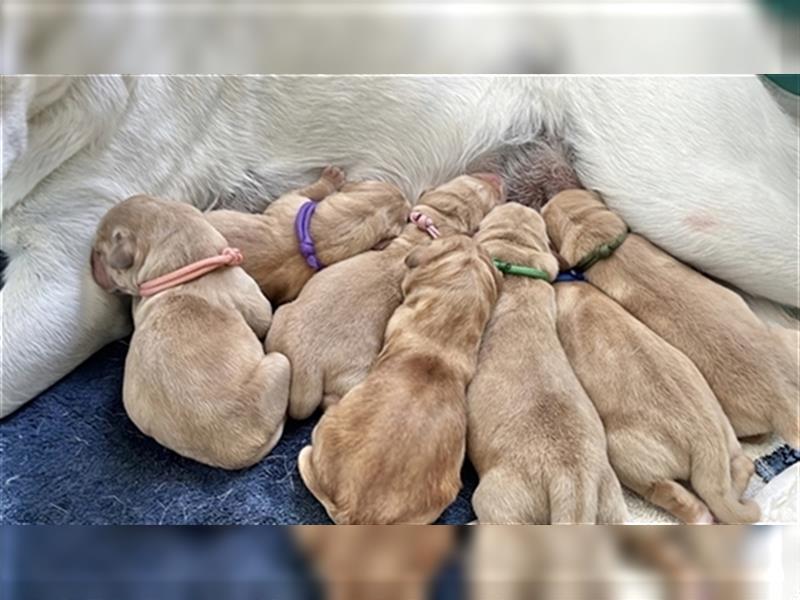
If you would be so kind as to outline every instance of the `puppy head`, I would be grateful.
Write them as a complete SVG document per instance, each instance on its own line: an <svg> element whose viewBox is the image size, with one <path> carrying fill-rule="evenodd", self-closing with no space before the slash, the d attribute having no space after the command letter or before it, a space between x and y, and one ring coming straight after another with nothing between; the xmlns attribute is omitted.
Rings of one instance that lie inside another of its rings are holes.
<svg viewBox="0 0 800 600"><path fill-rule="evenodd" d="M449 285L455 278L471 269L477 268L480 284L492 287L495 298L502 284L502 277L494 267L491 257L471 238L465 235L453 235L435 240L428 244L417 246L406 257L405 264L409 271L403 282L403 292L405 296L411 286L431 284L436 285Z"/></svg>
<svg viewBox="0 0 800 600"><path fill-rule="evenodd" d="M576 189L563 191L552 198L542 210L542 216L546 224L548 233L558 253L564 260L567 267L571 268L601 245L607 243L626 232L627 226L623 220L607 208L596 193L589 191Z"/></svg>
<svg viewBox="0 0 800 600"><path fill-rule="evenodd" d="M492 208L505 201L505 190L501 177L491 174L480 173L473 175L463 175L429 191L424 192L417 203L418 207L424 206L423 211L434 219L438 228L445 230L450 229L457 233L474 234L481 220Z"/></svg>
<svg viewBox="0 0 800 600"><path fill-rule="evenodd" d="M169 202L145 196L134 196L123 201L108 211L99 224L93 245L91 257L92 273L95 282L106 291L135 295L141 281L157 276L204 257L196 249L202 245L203 235L198 234L198 225L204 233L209 233L202 225L214 232L201 213L193 207L179 202ZM219 248L224 247L224 237L220 241ZM156 254L162 260L154 260ZM153 269L162 271L153 273Z"/></svg>
<svg viewBox="0 0 800 600"><path fill-rule="evenodd" d="M475 239L488 253L493 258L542 270L549 273L551 282L556 276L559 269L558 261L550 250L550 245L543 219L535 210L514 202L499 206L491 211L481 222Z"/></svg>

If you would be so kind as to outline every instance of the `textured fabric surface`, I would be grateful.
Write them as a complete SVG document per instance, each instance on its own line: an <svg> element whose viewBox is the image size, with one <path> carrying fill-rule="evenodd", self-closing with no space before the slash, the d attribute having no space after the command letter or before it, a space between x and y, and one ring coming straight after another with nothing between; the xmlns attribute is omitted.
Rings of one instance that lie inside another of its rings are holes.
<svg viewBox="0 0 800 600"><path fill-rule="evenodd" d="M262 462L247 470L232 472L208 467L176 455L140 433L127 417L120 397L127 342L117 342L104 348L75 371L0 424L0 513L4 523L68 524L272 524L329 523L324 510L302 484L296 465L298 451L308 442L316 417L303 422L289 422L281 442ZM464 488L456 502L443 514L441 522L460 524L474 519L469 500L477 481L474 471L467 466L464 471Z"/></svg>
<svg viewBox="0 0 800 600"><path fill-rule="evenodd" d="M117 342L104 348L75 371L0 425L0 519L7 524L304 524L330 523L323 509L303 485L295 464L298 451L307 443L318 415L304 422L288 422L283 438L269 456L251 469L235 472L211 468L178 456L140 433L128 418L121 402L122 373L128 342ZM758 444L744 444L746 454L756 460L757 470L746 495L755 498L768 481L797 460L798 454L774 439ZM442 514L441 523L464 524L476 519L469 503L478 478L469 464L462 473L464 486L457 500ZM626 490L626 499L633 523L675 523L671 516Z"/></svg>

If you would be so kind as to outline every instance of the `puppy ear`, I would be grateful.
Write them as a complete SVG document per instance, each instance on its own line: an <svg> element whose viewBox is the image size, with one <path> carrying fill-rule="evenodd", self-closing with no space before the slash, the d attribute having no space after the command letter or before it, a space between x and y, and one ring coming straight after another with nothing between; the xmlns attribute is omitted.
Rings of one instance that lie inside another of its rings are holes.
<svg viewBox="0 0 800 600"><path fill-rule="evenodd" d="M429 245L418 246L411 251L406 257L405 264L407 268L412 269L419 267L419 266L428 262L437 254L437 248L432 248L433 244Z"/></svg>
<svg viewBox="0 0 800 600"><path fill-rule="evenodd" d="M121 270L130 268L133 264L135 255L136 245L134 234L125 228L118 228L113 233L111 237L111 244L108 259L109 266L115 269Z"/></svg>

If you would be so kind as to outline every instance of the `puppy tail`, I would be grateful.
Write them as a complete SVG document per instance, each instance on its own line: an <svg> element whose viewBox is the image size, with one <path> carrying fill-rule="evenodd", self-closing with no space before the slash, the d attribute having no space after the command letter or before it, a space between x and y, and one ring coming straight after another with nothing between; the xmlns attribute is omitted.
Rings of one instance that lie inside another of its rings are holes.
<svg viewBox="0 0 800 600"><path fill-rule="evenodd" d="M718 520L723 523L732 524L755 523L760 519L761 513L759 506L752 500L740 501L734 489L731 474L731 461L727 452L710 449L708 453L692 457L693 471L691 477L692 487L705 502Z"/></svg>
<svg viewBox="0 0 800 600"><path fill-rule="evenodd" d="M597 524L625 524L629 519L629 514L625 501L621 485L616 475L612 469L608 466L608 472L601 482L599 487L598 500L598 507Z"/></svg>
<svg viewBox="0 0 800 600"><path fill-rule="evenodd" d="M551 524L595 524L597 520L597 487L578 481L567 475L552 477L549 487L550 519Z"/></svg>

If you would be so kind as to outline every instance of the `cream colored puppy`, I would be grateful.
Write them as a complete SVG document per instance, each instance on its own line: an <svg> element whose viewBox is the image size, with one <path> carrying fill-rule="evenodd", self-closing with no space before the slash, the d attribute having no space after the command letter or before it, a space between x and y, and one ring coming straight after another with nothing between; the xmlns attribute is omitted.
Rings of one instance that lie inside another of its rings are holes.
<svg viewBox="0 0 800 600"><path fill-rule="evenodd" d="M368 376L326 412L312 433L312 445L304 448L299 455L299 470L304 483L326 509L331 518L338 524L432 523L455 498L461 486L460 471L464 457L466 433L466 389L475 371L481 337L502 283L488 256L471 238L458 234L415 249L406 258L409 271L403 282L404 302L388 322L384 347Z"/></svg>
<svg viewBox="0 0 800 600"><path fill-rule="evenodd" d="M275 304L293 300L316 271L301 252L295 229L295 220L301 207L310 200L318 203L310 219L308 230L314 243L314 253L321 266L328 266L386 243L400 233L407 219L409 206L402 193L391 184L375 181L345 184L345 173L336 167L327 167L318 181L307 187L285 194L270 204L263 214L255 215L229 210L220 210L207 213L208 220L227 240L231 246L237 247L243 252L245 260L242 266L257 282L266 296Z"/></svg>
<svg viewBox="0 0 800 600"><path fill-rule="evenodd" d="M769 326L758 318L738 295L676 260L640 236L632 233L624 237L627 227L617 215L608 210L596 194L582 190L569 190L556 195L543 210L549 233L558 251L568 265L575 266L600 252L607 255L603 246L615 240L622 243L607 258L599 260L586 269L586 278L668 342L686 354L697 366L710 385L739 437L759 435L775 431L794 447L800 447L800 389L798 378L798 332Z"/></svg>
<svg viewBox="0 0 800 600"><path fill-rule="evenodd" d="M476 239L491 256L504 262L504 286L481 343L478 369L468 391L468 454L481 479L471 502L481 523L621 523L627 516L621 486L608 461L605 434L599 416L574 373L557 336L555 294L551 283L558 271L557 261L550 251L543 221L537 212L514 202L493 209L482 221Z"/></svg>
<svg viewBox="0 0 800 600"><path fill-rule="evenodd" d="M218 256L228 243L206 220L202 213L189 205L139 196L127 199L110 210L101 221L93 247L92 262L94 279L105 289L133 296L134 331L126 361L122 400L129 416L141 431L177 453L212 466L235 469L251 466L268 453L279 439L285 419L290 377L290 363L282 354L265 354L259 338L265 337L271 318L271 308L256 284L240 267L221 267L198 278L142 298L142 284L168 274L197 261Z"/></svg>
<svg viewBox="0 0 800 600"><path fill-rule="evenodd" d="M723 523L751 523L759 520L760 510L754 502L740 500L754 469L752 463L743 453L731 425L701 374L687 357L650 330L618 304L588 282L556 283L559 336L578 377L594 403L605 426L611 464L624 485L687 523L712 523L712 514ZM697 496L681 485L680 481L690 482Z"/></svg>
<svg viewBox="0 0 800 600"><path fill-rule="evenodd" d="M387 323L395 309L402 303L401 282L406 270L404 259L414 247L431 243L430 235L412 223L406 226L401 235L382 251L367 252L332 266L317 274L307 285L296 300L279 308L267 338L267 349L284 353L291 360L293 373L289 406L289 415L298 419L308 418L323 402L325 406L332 405L364 379L381 348ZM443 237L458 233L473 234L484 214L503 200L502 182L492 175L459 177L422 195L414 211L430 219Z"/></svg>

